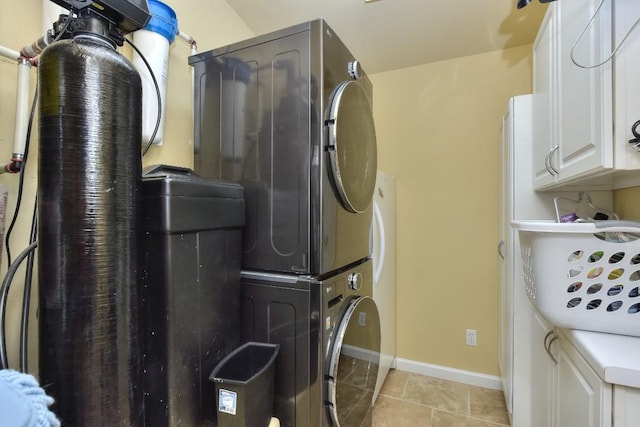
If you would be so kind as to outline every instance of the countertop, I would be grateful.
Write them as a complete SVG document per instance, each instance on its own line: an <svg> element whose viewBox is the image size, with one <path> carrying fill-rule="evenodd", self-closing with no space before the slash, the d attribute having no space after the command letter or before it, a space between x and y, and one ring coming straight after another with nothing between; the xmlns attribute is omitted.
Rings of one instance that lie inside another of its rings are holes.
<svg viewBox="0 0 640 427"><path fill-rule="evenodd" d="M598 375L606 382L618 385L640 388L640 337L635 337L578 330L562 329L562 332L578 350Z"/></svg>

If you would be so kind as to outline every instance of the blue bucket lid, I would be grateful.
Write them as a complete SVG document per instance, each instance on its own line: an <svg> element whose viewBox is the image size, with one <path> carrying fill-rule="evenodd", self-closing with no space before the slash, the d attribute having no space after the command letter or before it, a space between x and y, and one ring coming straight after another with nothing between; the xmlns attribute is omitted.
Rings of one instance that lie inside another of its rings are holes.
<svg viewBox="0 0 640 427"><path fill-rule="evenodd" d="M149 9L151 14L151 17L145 29L160 34L169 40L170 45L175 39L175 37L178 32L178 24L176 15L172 8L158 0L148 0Z"/></svg>

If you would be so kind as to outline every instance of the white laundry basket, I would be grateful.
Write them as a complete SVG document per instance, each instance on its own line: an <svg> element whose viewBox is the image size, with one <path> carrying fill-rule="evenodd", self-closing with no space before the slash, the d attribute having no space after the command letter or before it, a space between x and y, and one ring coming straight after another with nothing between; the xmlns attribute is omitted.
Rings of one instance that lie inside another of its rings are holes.
<svg viewBox="0 0 640 427"><path fill-rule="evenodd" d="M521 256L527 293L532 303L547 320L555 326L635 336L640 336L640 223L624 221L604 221L596 223L558 223L535 221L514 221L510 224L519 232Z"/></svg>

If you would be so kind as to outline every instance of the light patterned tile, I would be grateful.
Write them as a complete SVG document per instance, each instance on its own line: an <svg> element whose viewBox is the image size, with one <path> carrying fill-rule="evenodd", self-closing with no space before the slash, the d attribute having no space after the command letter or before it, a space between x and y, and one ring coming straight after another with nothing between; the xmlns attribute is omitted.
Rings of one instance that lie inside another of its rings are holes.
<svg viewBox="0 0 640 427"><path fill-rule="evenodd" d="M430 422L432 409L428 407L389 397L380 395L376 401L373 412L373 427L430 427Z"/></svg>
<svg viewBox="0 0 640 427"><path fill-rule="evenodd" d="M395 369L391 369L388 374L385 380L381 389L380 394L393 397L401 398L408 379L411 374L405 371L400 371Z"/></svg>
<svg viewBox="0 0 640 427"><path fill-rule="evenodd" d="M433 414L431 427L500 427L500 425L490 422L458 414L451 413L443 411L434 410Z"/></svg>
<svg viewBox="0 0 640 427"><path fill-rule="evenodd" d="M505 425L509 425L509 419L502 391L470 386L470 415L473 417Z"/></svg>
<svg viewBox="0 0 640 427"><path fill-rule="evenodd" d="M461 414L468 415L468 395L469 397L468 385L424 376L409 376L403 397L405 400L426 405L433 408Z"/></svg>
<svg viewBox="0 0 640 427"><path fill-rule="evenodd" d="M510 426L502 392L396 370L391 370L384 384L373 411L373 427L394 427L417 426L442 427L501 427Z"/></svg>

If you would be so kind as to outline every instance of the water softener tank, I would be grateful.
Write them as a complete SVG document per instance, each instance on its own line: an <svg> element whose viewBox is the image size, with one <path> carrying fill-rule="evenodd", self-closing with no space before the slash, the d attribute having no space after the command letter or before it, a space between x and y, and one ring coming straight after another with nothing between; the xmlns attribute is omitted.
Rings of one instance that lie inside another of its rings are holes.
<svg viewBox="0 0 640 427"><path fill-rule="evenodd" d="M141 79L132 64L115 50L115 46L109 39L91 34L79 34L72 39L53 43L41 54L38 70L39 100L39 180L38 197L39 253L39 342L40 382L56 400L53 409L66 426L140 426L143 421L138 280L139 269L138 242L139 194L141 190Z"/></svg>
<svg viewBox="0 0 640 427"><path fill-rule="evenodd" d="M220 362L240 345L241 250L241 235L245 219L244 189L238 184L213 180L200 177L188 169L156 164L143 173L142 208L145 234L141 244L144 253L143 300L142 318L146 326L143 333L144 363L144 404L146 425L154 427L195 427L216 425L215 386L209 379L209 375Z"/></svg>

